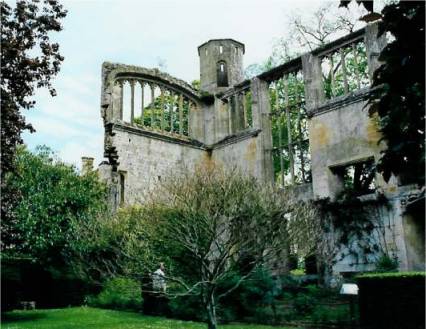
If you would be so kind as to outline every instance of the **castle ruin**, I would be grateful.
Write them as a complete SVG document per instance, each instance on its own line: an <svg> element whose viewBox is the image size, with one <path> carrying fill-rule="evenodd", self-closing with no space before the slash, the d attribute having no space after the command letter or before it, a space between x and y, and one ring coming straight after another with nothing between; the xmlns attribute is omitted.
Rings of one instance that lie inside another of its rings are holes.
<svg viewBox="0 0 426 329"><path fill-rule="evenodd" d="M366 101L373 72L379 66L378 55L387 42L383 37L377 39L377 24L371 24L366 27L250 79L244 79L243 68L244 44L231 39L213 39L198 47L200 66L200 87L198 91L191 85L158 70L105 62L102 67L101 113L105 129L104 155L107 159L98 168L99 175L110 186L110 201L113 209L126 205L142 203L160 180L172 175L177 175L185 170L192 170L197 164L214 163L231 168L235 167L265 183L291 190L301 200L334 199L350 184L358 191L360 200L373 200L380 195L385 195L389 203L380 210L381 229L384 233L386 249L398 258L400 270L424 270L424 192L394 176L388 184L373 170L383 148L375 119L368 116ZM360 260L346 254L332 267L335 273L357 272L374 269L374 257Z"/></svg>

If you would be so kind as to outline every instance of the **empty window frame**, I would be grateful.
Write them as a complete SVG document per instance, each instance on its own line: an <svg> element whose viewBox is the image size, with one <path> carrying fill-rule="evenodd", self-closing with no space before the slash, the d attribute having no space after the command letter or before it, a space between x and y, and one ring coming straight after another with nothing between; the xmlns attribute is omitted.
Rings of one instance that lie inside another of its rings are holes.
<svg viewBox="0 0 426 329"><path fill-rule="evenodd" d="M289 73L282 78L277 80L270 86L271 116L271 121L273 145L273 164L276 184L282 187L297 184L307 183L311 181L309 142L307 119L307 115L305 107L303 77L301 71Z"/></svg>
<svg viewBox="0 0 426 329"><path fill-rule="evenodd" d="M171 90L166 87L146 82L140 82L141 89L137 95L141 98L137 105L142 109L137 113L141 113L134 118L134 123L140 127L149 127L158 131L165 132L169 132L186 136L189 136L188 123L190 110L194 103L187 97L180 93Z"/></svg>
<svg viewBox="0 0 426 329"><path fill-rule="evenodd" d="M227 65L225 61L219 61L217 64L217 86L220 87L228 87L228 76Z"/></svg>
<svg viewBox="0 0 426 329"><path fill-rule="evenodd" d="M348 165L340 166L332 168L334 174L338 175L341 181L343 187L343 191L347 192L351 192L353 195L358 196L374 193L376 188L375 177L375 164L373 158L366 159L368 160L353 163Z"/></svg>
<svg viewBox="0 0 426 329"><path fill-rule="evenodd" d="M365 43L362 41L358 41L332 52L322 57L321 64L326 98L329 99L336 97L341 96L353 91L369 86L370 82L368 72L368 64Z"/></svg>

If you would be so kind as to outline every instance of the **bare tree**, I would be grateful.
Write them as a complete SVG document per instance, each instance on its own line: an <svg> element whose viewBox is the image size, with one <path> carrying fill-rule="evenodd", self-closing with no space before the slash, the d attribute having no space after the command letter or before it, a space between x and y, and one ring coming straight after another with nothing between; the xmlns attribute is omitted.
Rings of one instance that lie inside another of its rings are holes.
<svg viewBox="0 0 426 329"><path fill-rule="evenodd" d="M363 9L355 5L348 8L350 9L339 8L337 4L332 2L324 2L321 6L310 15L303 16L299 14L293 14L290 19L289 27L289 41L296 47L304 51L311 51L337 38L354 31L355 29L360 28L366 24L358 20L362 15Z"/></svg>
<svg viewBox="0 0 426 329"><path fill-rule="evenodd" d="M276 41L273 47L272 55L261 65L253 64L248 67L246 73L247 77L251 77L278 65L286 62L293 58L298 56L303 53L311 51L323 45L355 30L366 24L358 19L367 12L363 7L351 4L346 8L339 8L338 3L334 2L323 2L321 6L309 13L302 13L294 11L287 15L287 23L285 27L287 31L286 35Z"/></svg>
<svg viewBox="0 0 426 329"><path fill-rule="evenodd" d="M170 241L185 252L192 262L192 278L170 274L165 277L172 283L167 293L170 297L191 294L200 294L207 316L209 329L215 329L217 325L216 306L221 299L239 287L242 282L251 276L256 269L269 263L285 247L288 240L288 213L295 210L286 194L278 193L269 187L263 187L252 177L244 176L235 170L229 172L213 167L200 167L194 172L169 180L159 188L152 201L145 209L150 222L155 223L161 232L158 236L165 242ZM244 273L236 283L225 291L219 289L220 283L228 277L235 268L235 264L242 264L244 259Z"/></svg>
<svg viewBox="0 0 426 329"><path fill-rule="evenodd" d="M205 310L209 329L215 329L217 325L217 306L220 300L235 290L259 268L266 266L273 270L270 265L278 262L285 263L282 254L288 247L297 226L298 219L302 225L309 221L302 218L313 214L306 205L295 203L289 195L275 190L269 186L263 186L251 176L246 176L235 170L226 171L214 166L204 166L191 170L184 170L185 174L165 179L152 194L146 205L121 210L114 218L100 218L96 221L80 226L75 251L78 267L87 275L92 275L98 282L117 275L138 278L147 273L152 274L160 262L164 262L167 291L154 291L152 285L146 284L144 293L162 295L171 298L193 295L200 296ZM235 269L239 269L239 279L231 286L222 284L235 274ZM289 221L291 211L299 218L289 227Z"/></svg>

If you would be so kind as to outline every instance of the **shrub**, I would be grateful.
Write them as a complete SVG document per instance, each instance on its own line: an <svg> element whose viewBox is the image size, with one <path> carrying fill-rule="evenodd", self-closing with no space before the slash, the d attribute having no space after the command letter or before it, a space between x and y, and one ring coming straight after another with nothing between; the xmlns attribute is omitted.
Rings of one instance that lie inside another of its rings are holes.
<svg viewBox="0 0 426 329"><path fill-rule="evenodd" d="M425 302L425 272L402 272L398 273L380 273L360 275L357 279L359 287L360 316L361 324L376 329L380 328L395 329L399 328L410 329L417 329L424 328Z"/></svg>
<svg viewBox="0 0 426 329"><path fill-rule="evenodd" d="M325 322L339 323L343 323L349 320L349 314L348 305L341 305L333 307L318 305L313 311L310 318L314 322L327 323Z"/></svg>
<svg viewBox="0 0 426 329"><path fill-rule="evenodd" d="M316 300L315 298L309 295L303 294L299 294L294 298L293 302L293 306L295 310L298 315L305 315L309 314L313 311Z"/></svg>
<svg viewBox="0 0 426 329"><path fill-rule="evenodd" d="M274 290L276 285L270 274L266 269L260 268L248 279L242 282L240 286L222 300L221 309L226 309L226 321L241 320L247 317L253 317L258 309L267 307L270 308L275 301ZM226 290L233 286L240 278L240 274L236 273L223 283L223 289ZM255 321L257 322L266 323L260 319L264 317L260 314L258 314Z"/></svg>
<svg viewBox="0 0 426 329"><path fill-rule="evenodd" d="M375 265L376 265L376 271L379 272L396 272L398 268L398 261L397 259L393 259L386 255L383 255L383 256L379 258Z"/></svg>
<svg viewBox="0 0 426 329"><path fill-rule="evenodd" d="M107 281L102 291L96 296L89 296L86 303L90 306L113 309L124 310L137 310L141 309L142 301L140 285L138 281L127 278L117 277Z"/></svg>
<svg viewBox="0 0 426 329"><path fill-rule="evenodd" d="M175 298L170 300L168 305L170 312L171 317L180 319L184 320L205 321L204 310L202 306L201 297L199 296L189 295Z"/></svg>

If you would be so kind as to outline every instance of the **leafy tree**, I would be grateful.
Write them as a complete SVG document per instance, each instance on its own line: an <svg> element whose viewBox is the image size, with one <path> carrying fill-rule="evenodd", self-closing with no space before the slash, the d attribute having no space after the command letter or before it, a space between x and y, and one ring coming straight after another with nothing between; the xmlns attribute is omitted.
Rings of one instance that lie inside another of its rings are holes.
<svg viewBox="0 0 426 329"><path fill-rule="evenodd" d="M369 99L370 109L370 115L379 117L380 132L384 135L382 141L386 143L387 147L383 152L377 168L387 182L392 174L400 176L403 182L415 182L424 186L425 150L425 22L425 2L403 1L387 6L383 9L382 20L379 24L379 36L389 32L394 38L382 51L379 58L383 63L374 73L373 83L374 91Z"/></svg>
<svg viewBox="0 0 426 329"><path fill-rule="evenodd" d="M21 132L25 130L35 131L31 125L27 123L21 111L31 109L35 103L31 98L34 94L35 88L47 88L53 97L56 93L50 81L59 71L60 65L63 59L59 52L59 45L50 40L49 33L62 30L61 20L65 17L66 11L57 0L34 0L30 1L19 0L13 9L5 1L0 1L1 20L2 24L1 33L1 60L2 64L1 85L1 106L2 110L1 121L1 177L2 181L1 210L1 215L3 223L17 220L10 217L14 214L12 210L20 196L17 190L5 185L5 174L15 171L15 157L17 145L22 144ZM2 226L2 230L11 226L7 224ZM2 236L8 233L2 231Z"/></svg>
<svg viewBox="0 0 426 329"><path fill-rule="evenodd" d="M116 277L124 276L136 279L148 270L152 270L160 261L170 264L165 255L170 254L170 250L173 250L173 241L166 244L157 244L153 237L156 233L156 227L145 218L143 208L138 206L120 208L113 216L99 216L90 221L81 221L76 224L76 237L72 242L70 258L73 263L73 267L80 276L90 281L101 284Z"/></svg>
<svg viewBox="0 0 426 329"><path fill-rule="evenodd" d="M51 150L46 147L39 147L34 155L23 147L17 148L16 168L15 172L6 174L5 179L6 186L19 191L21 198L13 210L15 221L3 222L2 236L2 246L5 253L12 256L29 256L39 261L49 263L58 261L62 264L62 258L74 236L74 228L75 222L86 222L92 220L101 211L105 209L106 191L104 186L100 183L96 174L92 173L82 176L72 167L57 160Z"/></svg>

